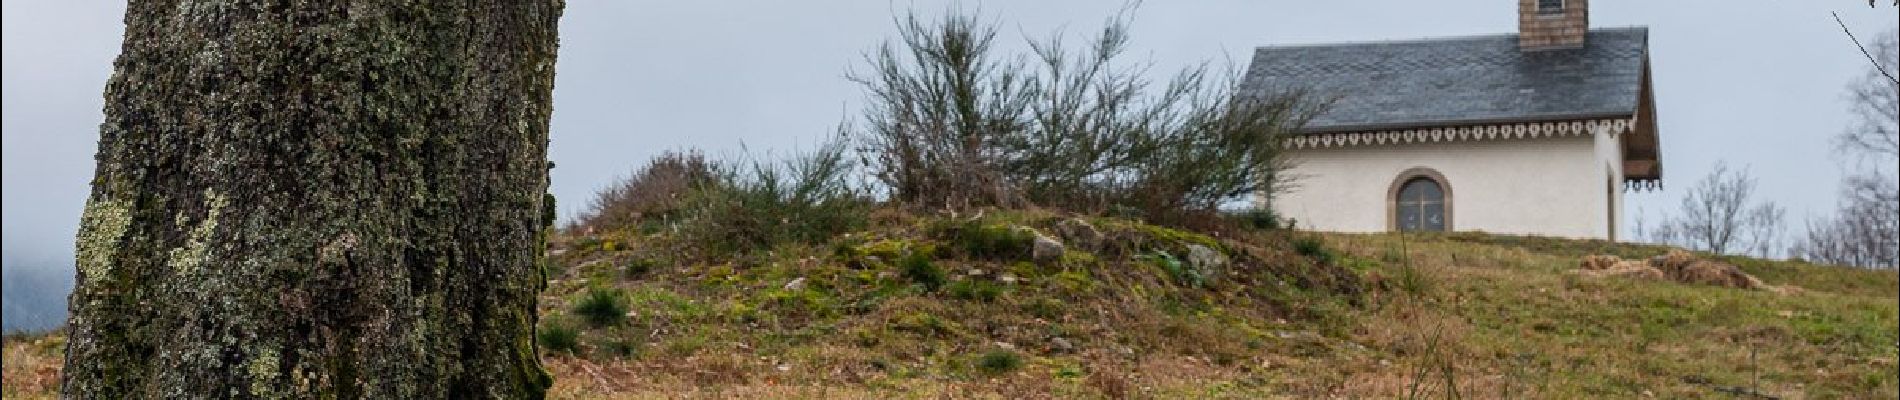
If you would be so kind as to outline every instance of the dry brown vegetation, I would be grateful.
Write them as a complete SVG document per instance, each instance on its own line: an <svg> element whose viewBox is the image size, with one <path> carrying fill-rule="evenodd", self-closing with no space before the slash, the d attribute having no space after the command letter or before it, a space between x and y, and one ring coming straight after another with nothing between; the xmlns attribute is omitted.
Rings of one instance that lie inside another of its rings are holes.
<svg viewBox="0 0 1900 400"><path fill-rule="evenodd" d="M1242 243L1274 259L1229 275L1250 277L1195 288L1152 258L1124 258L1114 250L1070 254L1052 266L968 254L930 228L946 219L881 210L871 228L823 245L781 245L770 252L722 261L669 261L664 236L618 233L596 237L562 237L555 246L561 266L541 303L546 323L572 322L571 304L596 285L623 289L632 312L619 326L583 329L575 353L542 350L544 363L556 377L555 398L1448 398L1719 398L1752 392L1780 398L1891 398L1899 393L1894 348L1900 278L1889 272L1698 254L1696 258L1732 265L1768 284L1803 288L1787 294L1665 281L1590 278L1572 272L1587 254L1642 260L1669 253L1666 247L1475 234L1410 236L1328 235L1314 243L1301 234L1240 231L1219 238L1113 220L1091 219L1109 237L1160 239L1159 243L1215 241L1230 255ZM58 351L53 338L8 338L6 397L49 397ZM941 290L924 290L880 256L921 243L947 249L934 263L947 275ZM1248 294L1273 284L1270 276L1321 283L1326 275L1301 271L1347 271L1360 294L1288 291L1277 297ZM1044 228L1065 216L1015 212L982 220ZM984 357L1001 349L1021 360L1013 368L985 370ZM1003 287L992 298L968 284L985 278ZM841 248L863 263L859 268L838 255ZM798 277L806 278L799 291L786 289ZM1002 285L1005 272L1020 281Z"/></svg>
<svg viewBox="0 0 1900 400"><path fill-rule="evenodd" d="M37 335L6 335L4 342L4 372L0 379L0 396L9 399L50 399L55 397L60 384L59 375L63 365L61 359L65 342L63 334L57 332Z"/></svg>
<svg viewBox="0 0 1900 400"><path fill-rule="evenodd" d="M1624 260L1614 255L1590 255L1582 258L1577 272L1584 275L1600 277L1611 276L1745 289L1762 290L1781 293L1799 289L1791 286L1783 287L1772 286L1730 264L1703 259L1683 250L1672 250L1662 255L1653 257L1646 261L1636 260Z"/></svg>
<svg viewBox="0 0 1900 400"><path fill-rule="evenodd" d="M1358 336L1369 347L1383 349L1398 368L1365 374L1347 392L1370 397L1405 397L1419 391L1436 398L1456 390L1462 397L1655 398L1725 397L1735 393L1752 393L1784 398L1891 398L1897 393L1895 373L1896 275L1891 273L1732 257L1697 256L1732 265L1771 284L1804 288L1787 294L1656 280L1598 279L1568 273L1585 254L1609 254L1641 260L1670 252L1669 248L1601 242L1458 234L1418 237L1403 243L1388 235L1336 235L1333 241L1350 254L1391 259L1403 251L1436 289L1370 313ZM1410 383L1422 375L1425 389L1414 391Z"/></svg>
<svg viewBox="0 0 1900 400"><path fill-rule="evenodd" d="M578 215L568 229L575 232L635 225L645 221L664 221L676 218L694 190L711 182L714 177L714 165L697 152L667 152L653 159L616 184L598 191L585 210Z"/></svg>

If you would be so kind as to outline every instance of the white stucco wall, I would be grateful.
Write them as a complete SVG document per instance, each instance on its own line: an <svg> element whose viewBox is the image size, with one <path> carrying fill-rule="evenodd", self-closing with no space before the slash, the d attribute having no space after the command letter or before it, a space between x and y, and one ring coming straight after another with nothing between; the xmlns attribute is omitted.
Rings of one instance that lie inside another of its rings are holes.
<svg viewBox="0 0 1900 400"><path fill-rule="evenodd" d="M1452 230L1583 238L1611 238L1610 220L1616 219L1621 226L1621 183L1620 146L1609 134L1599 132L1594 135L1527 139L1485 140L1298 149L1291 151L1299 186L1274 200L1272 205L1280 214L1294 219L1300 229L1343 232L1389 232L1387 195L1402 172L1414 168L1429 168L1443 175L1452 197L1450 217Z"/></svg>
<svg viewBox="0 0 1900 400"><path fill-rule="evenodd" d="M1618 136L1602 132L1598 132L1593 135L1597 163L1604 165L1604 174L1602 179L1610 186L1606 191L1604 201L1609 202L1610 212L1607 216L1606 231L1590 237L1617 240L1622 240L1623 236L1619 231L1624 230L1626 222L1623 217L1623 187L1624 177L1622 169L1622 146Z"/></svg>

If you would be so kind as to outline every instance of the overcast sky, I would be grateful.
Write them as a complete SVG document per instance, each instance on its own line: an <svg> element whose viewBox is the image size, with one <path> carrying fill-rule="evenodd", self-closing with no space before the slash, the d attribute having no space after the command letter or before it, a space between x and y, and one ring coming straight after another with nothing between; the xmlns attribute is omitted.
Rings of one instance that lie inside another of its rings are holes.
<svg viewBox="0 0 1900 400"><path fill-rule="evenodd" d="M892 33L891 14L911 8L934 14L946 10L948 1L751 1L630 1L570 0L562 23L550 156L557 164L551 182L563 215L570 215L592 192L662 150L698 147L716 155L737 152L742 144L755 153L813 147L844 117L855 114L859 89L841 77L864 53ZM1591 23L1595 27L1648 26L1667 187L1664 192L1630 194L1629 216L1644 209L1654 218L1718 160L1752 169L1766 197L1787 207L1792 221L1827 214L1835 203L1841 167L1828 140L1851 122L1843 89L1868 64L1846 39L1828 12L1841 11L1848 25L1864 36L1891 32L1897 16L1892 6L1869 9L1864 0L1745 1L1733 0L1592 0ZM4 0L4 208L4 249L9 271L20 263L58 260L69 271L73 234L91 178L104 84L121 41L123 3L102 1ZM1255 46L1396 39L1515 32L1517 1L1201 1L1148 2L1135 13L1133 50L1165 70L1205 60L1245 62ZM1004 40L1013 42L1024 32L1038 37L1060 28L1084 35L1121 7L1118 2L1096 0L959 2L1006 25Z"/></svg>

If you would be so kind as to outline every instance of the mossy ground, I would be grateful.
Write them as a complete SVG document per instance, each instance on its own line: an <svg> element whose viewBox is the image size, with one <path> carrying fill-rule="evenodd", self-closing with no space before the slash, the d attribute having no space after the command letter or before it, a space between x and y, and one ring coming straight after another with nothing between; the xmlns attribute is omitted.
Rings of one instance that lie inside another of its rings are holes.
<svg viewBox="0 0 1900 400"><path fill-rule="evenodd" d="M1112 244L1042 262L969 252L945 227L1006 224L1046 229L1062 217L1028 212L989 215L978 219L881 213L869 229L824 243L792 244L725 259L693 259L660 230L556 238L550 285L540 303L545 322L581 329L575 353L542 351L545 364L557 378L552 394L559 398L749 397L754 398L1092 398L1119 397L1188 398L1466 398L1722 398L1744 390L1785 398L1894 398L1900 391L1895 364L1900 280L1894 273L1724 257L1770 284L1800 287L1794 294L1577 276L1568 272L1583 254L1656 255L1666 248L1603 242L1482 235L1313 235L1259 230L1202 235L1117 220L1091 220ZM58 369L56 337L10 337L6 346L6 398L46 397L53 388L40 378ZM1193 287L1142 255L1188 243L1217 245L1236 262L1228 278ZM624 322L593 328L571 312L573 304L600 286L619 289L631 311ZM945 284L932 290L903 273L905 260L924 260L944 273Z"/></svg>
<svg viewBox="0 0 1900 400"><path fill-rule="evenodd" d="M1252 232L1224 239L1121 220L1092 219L1106 240L1094 249L1071 245L1060 258L1033 260L1024 227L1044 232L1067 217L1035 212L1001 212L979 217L922 217L881 211L868 229L821 243L784 244L763 252L699 260L672 250L691 246L652 230L608 233L559 241L555 265L572 265L556 274L541 304L551 324L573 324L565 313L590 287L612 286L624 291L634 310L625 324L585 330L579 355L549 359L549 368L570 378L557 381L555 393L562 396L661 395L683 391L718 396L866 397L959 395L1095 397L1169 393L1198 394L1214 376L1226 384L1220 393L1265 393L1266 381L1244 379L1270 354L1312 346L1308 337L1290 334L1333 324L1329 331L1344 332L1347 313L1363 298L1357 276L1338 266L1319 264L1282 250L1285 233ZM1191 245L1254 250L1235 254L1224 280L1192 283L1141 256Z"/></svg>

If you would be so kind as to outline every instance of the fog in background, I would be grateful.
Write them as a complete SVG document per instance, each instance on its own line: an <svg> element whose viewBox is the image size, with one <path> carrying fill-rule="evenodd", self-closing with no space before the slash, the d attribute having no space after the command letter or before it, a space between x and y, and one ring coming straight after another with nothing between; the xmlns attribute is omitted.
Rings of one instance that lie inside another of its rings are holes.
<svg viewBox="0 0 1900 400"><path fill-rule="evenodd" d="M715 156L735 156L743 148L760 155L812 148L844 118L857 114L860 91L841 76L867 51L894 32L891 17L908 9L941 15L952 1L767 2L705 1L681 2L570 0L562 24L550 156L556 163L551 187L563 216L571 216L593 192L665 149L699 148ZM1673 206L1681 192L1720 160L1748 168L1760 181L1764 196L1788 208L1791 225L1832 212L1843 167L1829 140L1852 122L1844 89L1868 65L1828 13L1838 10L1859 35L1881 34L1896 24L1893 6L1869 9L1865 0L1785 1L1679 1L1599 0L1590 3L1593 27L1648 25L1667 189L1629 195L1626 219L1645 213L1652 219ZM63 321L65 295L71 288L73 235L91 178L104 83L121 40L123 2L3 0L4 22L4 189L4 329L41 329ZM1503 33L1516 31L1516 1L1350 2L1214 0L1147 3L1133 13L1132 59L1151 59L1162 72L1203 61L1245 63L1255 46ZM1005 25L1001 41L1014 46L1023 34L1038 37L1065 27L1072 37L1087 35L1122 7L1118 2L1066 0L1023 2L957 2Z"/></svg>

